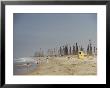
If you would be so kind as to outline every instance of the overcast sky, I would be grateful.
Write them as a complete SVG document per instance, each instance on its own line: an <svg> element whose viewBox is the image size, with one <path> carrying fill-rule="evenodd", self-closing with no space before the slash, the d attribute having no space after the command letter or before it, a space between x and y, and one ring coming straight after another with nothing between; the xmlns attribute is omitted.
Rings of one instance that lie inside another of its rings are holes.
<svg viewBox="0 0 110 88"><path fill-rule="evenodd" d="M91 42L95 42L95 46L96 46L97 38L97 14L93 13L72 13L61 13L63 14L57 13L54 14L50 13L41 14L43 13L17 13L13 15L14 21L13 26L14 24L14 35L13 39L14 47L14 58L26 57L34 55L35 51L38 51L41 47L44 51L50 48L55 48L66 44L67 43L70 45L72 45L78 42L78 44L84 46L82 47L86 48L90 38L93 41Z"/></svg>

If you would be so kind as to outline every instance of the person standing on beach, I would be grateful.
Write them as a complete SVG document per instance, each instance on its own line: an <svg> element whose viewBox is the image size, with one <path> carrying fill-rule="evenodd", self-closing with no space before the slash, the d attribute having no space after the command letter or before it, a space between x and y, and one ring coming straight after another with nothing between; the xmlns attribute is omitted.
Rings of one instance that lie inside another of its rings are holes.
<svg viewBox="0 0 110 88"><path fill-rule="evenodd" d="M46 59L46 63L48 63L48 56Z"/></svg>
<svg viewBox="0 0 110 88"><path fill-rule="evenodd" d="M38 64L38 59L34 62L37 64Z"/></svg>
<svg viewBox="0 0 110 88"><path fill-rule="evenodd" d="M29 68L31 64L28 62L27 64L26 62L27 70L28 72L29 70Z"/></svg>

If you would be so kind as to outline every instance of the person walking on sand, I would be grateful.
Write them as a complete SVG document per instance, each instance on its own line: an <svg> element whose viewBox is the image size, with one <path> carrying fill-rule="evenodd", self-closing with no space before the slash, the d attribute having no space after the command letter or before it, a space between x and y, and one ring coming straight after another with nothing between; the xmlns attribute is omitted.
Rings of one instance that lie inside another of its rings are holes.
<svg viewBox="0 0 110 88"><path fill-rule="evenodd" d="M27 67L27 71L29 71L29 68L31 64L30 63L26 63Z"/></svg>
<svg viewBox="0 0 110 88"><path fill-rule="evenodd" d="M35 63L38 64L38 60L36 60Z"/></svg>
<svg viewBox="0 0 110 88"><path fill-rule="evenodd" d="M46 61L48 64L48 58L47 56Z"/></svg>

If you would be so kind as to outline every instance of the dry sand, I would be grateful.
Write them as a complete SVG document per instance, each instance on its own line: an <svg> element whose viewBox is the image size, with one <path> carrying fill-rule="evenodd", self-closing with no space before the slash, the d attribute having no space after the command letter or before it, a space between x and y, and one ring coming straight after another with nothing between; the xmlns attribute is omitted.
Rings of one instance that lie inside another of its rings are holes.
<svg viewBox="0 0 110 88"><path fill-rule="evenodd" d="M64 56L62 57L49 57L48 62L46 61L46 57L45 57L41 59L45 61L44 62L39 64L34 71L33 71L29 73L24 75L95 75L97 74L97 70L96 59L95 57L88 57L84 59L78 59L77 56L70 56L66 57L68 56Z"/></svg>

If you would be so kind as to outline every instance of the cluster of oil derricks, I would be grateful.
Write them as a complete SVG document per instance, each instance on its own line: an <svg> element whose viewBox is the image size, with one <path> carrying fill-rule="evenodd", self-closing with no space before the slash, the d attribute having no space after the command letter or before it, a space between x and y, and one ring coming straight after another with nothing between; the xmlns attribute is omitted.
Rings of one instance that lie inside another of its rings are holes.
<svg viewBox="0 0 110 88"><path fill-rule="evenodd" d="M78 56L79 59L84 59L90 57L96 56L97 54L97 49L95 45L92 45L91 40L89 40L89 44L88 44L86 49L85 49L81 46L79 46L76 42L73 46L69 46L68 44L58 47L60 48L55 48L51 49L53 48L47 50L47 55L44 55L44 51L40 48L40 51L36 52L35 55L37 57L45 57L43 56L54 57L52 56L56 57L61 56L59 57L65 56L69 57L70 56Z"/></svg>

